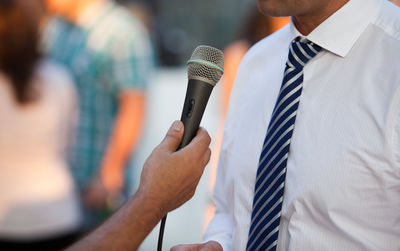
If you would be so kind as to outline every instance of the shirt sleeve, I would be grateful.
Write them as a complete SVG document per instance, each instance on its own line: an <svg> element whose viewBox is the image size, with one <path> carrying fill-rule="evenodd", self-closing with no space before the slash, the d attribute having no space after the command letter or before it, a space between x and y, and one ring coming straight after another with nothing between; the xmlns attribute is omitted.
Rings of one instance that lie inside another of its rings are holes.
<svg viewBox="0 0 400 251"><path fill-rule="evenodd" d="M146 88L150 76L154 67L152 47L148 35L144 30L134 32L136 34L127 34L124 36L117 36L111 43L110 61L108 65L110 72L110 77L113 84L112 88L117 92L127 89L137 89L142 90Z"/></svg>
<svg viewBox="0 0 400 251"><path fill-rule="evenodd" d="M400 167L400 89L398 89L395 94L392 102L388 117L389 117L389 127L393 129L390 134L389 134L392 145L393 145L391 154L394 160L398 167L399 165Z"/></svg>
<svg viewBox="0 0 400 251"><path fill-rule="evenodd" d="M227 202L225 188L224 184L225 170L225 161L226 155L221 151L219 164L217 172L217 176L212 199L215 204L215 214L208 227L205 233L203 238L205 242L210 241L215 241L219 243L222 247L224 251L231 250L232 236L232 226L227 206Z"/></svg>

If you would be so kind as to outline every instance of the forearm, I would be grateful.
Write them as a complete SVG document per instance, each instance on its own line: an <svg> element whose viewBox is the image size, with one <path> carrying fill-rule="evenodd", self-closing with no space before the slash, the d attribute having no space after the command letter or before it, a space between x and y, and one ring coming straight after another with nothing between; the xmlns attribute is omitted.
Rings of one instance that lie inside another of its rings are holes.
<svg viewBox="0 0 400 251"><path fill-rule="evenodd" d="M131 92L133 93L122 94L120 100L120 105L109 142L105 156L102 163L101 172L102 179L107 188L111 190L116 188L116 181L112 182L111 183L112 177L118 177L122 176L123 169L128 158L133 148L135 148L140 136L144 118L145 102L144 94L139 92Z"/></svg>
<svg viewBox="0 0 400 251"><path fill-rule="evenodd" d="M171 127L164 139L153 151L144 164L138 189L134 196L107 221L88 236L69 248L69 250L136 250L146 236L166 213L175 209L191 198L194 194L197 185L206 165L209 161L211 153L209 147L211 139L205 130L199 129L195 138L184 148L176 151L182 139L184 129L182 122L176 121Z"/></svg>
<svg viewBox="0 0 400 251"><path fill-rule="evenodd" d="M147 197L147 199L139 190L127 203L110 218L106 222L85 238L69 248L68 250L136 250L144 239L156 225L160 219L164 216L165 212L161 211L156 202Z"/></svg>

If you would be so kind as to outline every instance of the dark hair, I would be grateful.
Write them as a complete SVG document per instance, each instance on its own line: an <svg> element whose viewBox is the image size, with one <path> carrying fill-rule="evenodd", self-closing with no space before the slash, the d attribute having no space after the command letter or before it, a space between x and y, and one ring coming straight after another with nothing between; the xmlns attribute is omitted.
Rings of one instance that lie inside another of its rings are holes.
<svg viewBox="0 0 400 251"><path fill-rule="evenodd" d="M39 24L41 15L40 8L41 0L0 0L0 69L11 81L12 87L14 91L15 98L19 104L24 104L33 100L35 96L32 90L32 81L31 81L36 64L40 57L38 49L39 39Z"/></svg>

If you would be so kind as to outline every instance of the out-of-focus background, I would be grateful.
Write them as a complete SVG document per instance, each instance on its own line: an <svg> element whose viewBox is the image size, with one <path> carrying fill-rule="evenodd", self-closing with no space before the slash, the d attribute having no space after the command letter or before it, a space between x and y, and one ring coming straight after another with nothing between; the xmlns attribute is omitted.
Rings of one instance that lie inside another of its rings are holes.
<svg viewBox="0 0 400 251"><path fill-rule="evenodd" d="M212 137L212 158L203 176L193 199L168 215L164 238L164 251L177 244L202 242L202 234L213 214L211 195L215 177L225 115L231 90L241 59L253 44L289 23L289 17L277 18L265 17L258 12L255 0L205 0L199 1L169 0L1 0L0 5L0 118L0 206L0 244L12 245L22 243L27 245L59 242L61 248L98 225L134 193L139 183L141 169L147 157L162 139L172 122L180 118L187 85L186 62L197 45L209 45L223 50L225 54L225 74L213 91L201 124ZM157 249L158 225L139 248L144 251Z"/></svg>

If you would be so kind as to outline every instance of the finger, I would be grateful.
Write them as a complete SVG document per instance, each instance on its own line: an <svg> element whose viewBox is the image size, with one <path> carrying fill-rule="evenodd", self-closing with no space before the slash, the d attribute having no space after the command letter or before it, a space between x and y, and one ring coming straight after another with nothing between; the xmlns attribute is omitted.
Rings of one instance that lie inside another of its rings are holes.
<svg viewBox="0 0 400 251"><path fill-rule="evenodd" d="M173 246L175 247L170 248L170 251L178 251L179 249L179 247L177 246Z"/></svg>
<svg viewBox="0 0 400 251"><path fill-rule="evenodd" d="M160 147L164 147L165 148L172 152L176 151L182 139L184 130L184 126L182 122L180 121L174 121L163 140L160 144Z"/></svg>
<svg viewBox="0 0 400 251"><path fill-rule="evenodd" d="M203 155L207 150L211 142L211 139L207 131L203 128L199 128L196 135L188 145L179 151L185 152L185 154L197 153L196 154L198 157L203 156Z"/></svg>
<svg viewBox="0 0 400 251"><path fill-rule="evenodd" d="M210 148L209 147L203 157L203 163L202 161L203 166L203 170L204 168L209 162L211 157L211 153L212 153Z"/></svg>
<svg viewBox="0 0 400 251"><path fill-rule="evenodd" d="M199 250L202 246L203 248L203 244L190 244L186 245L184 244L180 244L182 245L177 245L171 248L170 251L190 251Z"/></svg>
<svg viewBox="0 0 400 251"><path fill-rule="evenodd" d="M172 251L184 251L185 249L185 245L177 245L173 247L169 250Z"/></svg>

